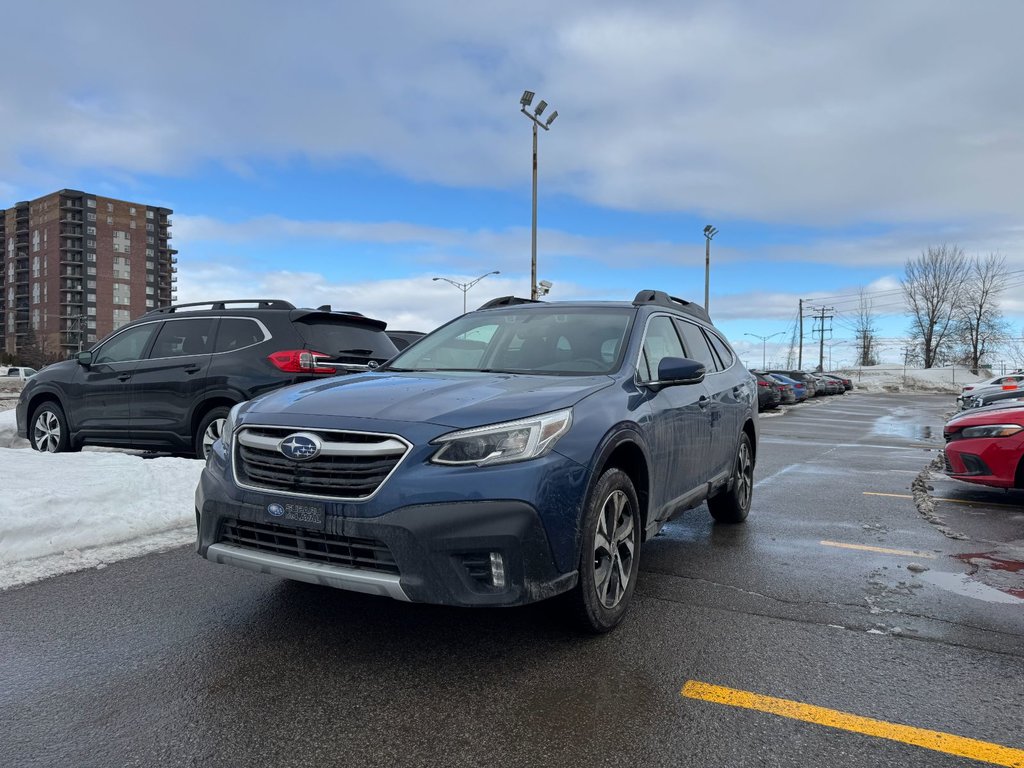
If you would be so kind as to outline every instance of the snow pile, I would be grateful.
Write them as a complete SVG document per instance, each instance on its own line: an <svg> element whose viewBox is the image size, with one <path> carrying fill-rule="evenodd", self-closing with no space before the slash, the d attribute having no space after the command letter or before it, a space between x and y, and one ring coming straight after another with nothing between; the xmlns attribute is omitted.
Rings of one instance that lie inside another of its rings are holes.
<svg viewBox="0 0 1024 768"><path fill-rule="evenodd" d="M185 544L194 540L194 493L204 464L200 461L170 457L149 459L114 451L90 451L62 454L45 454L6 446L27 442L14 439L14 411L4 411L0 415L0 473L0 589L62 573Z"/></svg>
<svg viewBox="0 0 1024 768"><path fill-rule="evenodd" d="M857 392L895 392L906 391L948 393L959 394L965 384L972 384L990 378L990 374L983 371L981 375L972 374L968 369L956 367L948 367L925 369L904 368L903 366L879 365L841 369L838 373L851 379Z"/></svg>

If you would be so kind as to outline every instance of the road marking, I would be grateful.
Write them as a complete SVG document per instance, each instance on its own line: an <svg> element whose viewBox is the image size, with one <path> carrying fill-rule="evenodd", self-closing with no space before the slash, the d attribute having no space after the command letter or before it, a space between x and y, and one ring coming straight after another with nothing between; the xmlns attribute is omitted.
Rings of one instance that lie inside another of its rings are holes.
<svg viewBox="0 0 1024 768"><path fill-rule="evenodd" d="M916 551L896 549L863 545L823 540L819 542L821 545L842 548L903 556L912 557L930 558L934 559L936 555L929 553Z"/></svg>
<svg viewBox="0 0 1024 768"><path fill-rule="evenodd" d="M1003 508L1020 510L1022 505L1012 505L995 503L979 500L975 500L953 499L941 497L930 497L934 501L988 507ZM898 494L874 492L861 492L865 495L910 499L914 496L907 494Z"/></svg>
<svg viewBox="0 0 1024 768"><path fill-rule="evenodd" d="M690 680L686 682L680 693L683 697L731 706L750 709L788 718L903 743L939 752L1013 768L1024 768L1024 751L942 732L896 724L808 704Z"/></svg>

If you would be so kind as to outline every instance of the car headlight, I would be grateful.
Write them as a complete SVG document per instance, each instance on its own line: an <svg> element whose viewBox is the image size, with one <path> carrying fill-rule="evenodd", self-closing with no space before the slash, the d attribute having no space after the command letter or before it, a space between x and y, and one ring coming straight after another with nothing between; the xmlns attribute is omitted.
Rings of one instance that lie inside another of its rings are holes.
<svg viewBox="0 0 1024 768"><path fill-rule="evenodd" d="M221 440L226 450L230 450L234 430L238 414L244 403L240 403L233 406L230 410L227 416L221 432Z"/></svg>
<svg viewBox="0 0 1024 768"><path fill-rule="evenodd" d="M964 428L961 433L964 438L993 437L1007 437L1012 436L1024 430L1024 426L1016 424L998 424L996 425L975 426Z"/></svg>
<svg viewBox="0 0 1024 768"><path fill-rule="evenodd" d="M432 444L441 446L431 459L432 463L450 465L489 465L527 460L539 457L547 453L572 424L572 409L566 409L555 412L524 419L449 433L433 440Z"/></svg>

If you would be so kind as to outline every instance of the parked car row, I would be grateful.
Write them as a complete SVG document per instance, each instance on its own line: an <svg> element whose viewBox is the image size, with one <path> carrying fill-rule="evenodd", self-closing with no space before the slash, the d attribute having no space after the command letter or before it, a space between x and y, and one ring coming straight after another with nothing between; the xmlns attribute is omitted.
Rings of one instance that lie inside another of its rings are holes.
<svg viewBox="0 0 1024 768"><path fill-rule="evenodd" d="M1015 399L1019 396L1024 395L1024 372L1016 371L1009 374L999 375L971 385L965 385L956 400L961 409L965 409L990 405L996 402Z"/></svg>
<svg viewBox="0 0 1024 768"><path fill-rule="evenodd" d="M800 403L817 396L843 394L853 388L852 380L837 374L821 373L810 373L801 371L783 370L766 371L752 370L757 380L759 411L775 409L780 405Z"/></svg>

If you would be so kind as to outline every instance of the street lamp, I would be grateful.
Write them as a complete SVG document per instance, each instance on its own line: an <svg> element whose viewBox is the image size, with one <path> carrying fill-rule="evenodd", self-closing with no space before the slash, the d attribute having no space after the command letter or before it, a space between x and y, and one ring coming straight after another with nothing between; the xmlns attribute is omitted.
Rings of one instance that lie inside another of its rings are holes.
<svg viewBox="0 0 1024 768"><path fill-rule="evenodd" d="M463 314L466 314L467 309L466 300L466 295L470 289L486 277L492 275L497 275L501 273L498 270L486 273L468 282L459 282L449 278L443 277L433 277L432 281L444 281L454 286L463 292Z"/></svg>
<svg viewBox="0 0 1024 768"><path fill-rule="evenodd" d="M532 103L535 95L532 91L525 90L521 98L521 112L529 118L533 124L532 187L532 216L531 239L531 300L538 300L537 267L537 185L538 163L538 127L542 128L547 131L558 115L557 110L552 112L544 122L539 118L548 106L547 101L541 100L531 114L527 109Z"/></svg>
<svg viewBox="0 0 1024 768"><path fill-rule="evenodd" d="M705 312L708 312L709 304L709 286L710 264L710 243L713 238L718 232L716 228L709 224L704 227L703 233L706 239L705 295L704 306Z"/></svg>
<svg viewBox="0 0 1024 768"><path fill-rule="evenodd" d="M783 334L785 332L779 332L767 336L763 336L745 331L745 334L762 340L763 351L762 360L762 371L766 366L766 341L769 339Z"/></svg>

